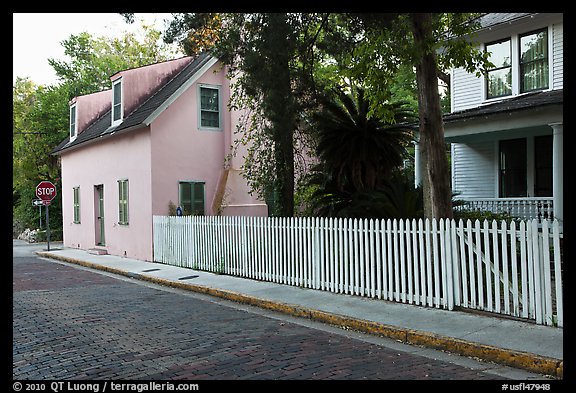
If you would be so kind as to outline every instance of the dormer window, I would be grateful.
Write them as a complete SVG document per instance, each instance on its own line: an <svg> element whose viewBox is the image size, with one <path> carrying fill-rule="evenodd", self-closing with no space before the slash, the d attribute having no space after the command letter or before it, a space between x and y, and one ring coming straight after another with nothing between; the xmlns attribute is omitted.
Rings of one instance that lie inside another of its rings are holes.
<svg viewBox="0 0 576 393"><path fill-rule="evenodd" d="M121 82L122 80L121 78L113 82L113 87L112 110L112 125L117 125L122 121L123 117L122 91L122 86Z"/></svg>
<svg viewBox="0 0 576 393"><path fill-rule="evenodd" d="M77 123L76 108L76 104L74 104L70 106L70 122L69 126L70 140L74 140L77 136Z"/></svg>

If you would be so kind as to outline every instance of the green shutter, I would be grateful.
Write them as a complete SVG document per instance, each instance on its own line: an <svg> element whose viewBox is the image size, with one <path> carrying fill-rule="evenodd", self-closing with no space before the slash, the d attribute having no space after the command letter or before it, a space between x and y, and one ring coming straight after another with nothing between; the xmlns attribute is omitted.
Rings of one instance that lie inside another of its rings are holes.
<svg viewBox="0 0 576 393"><path fill-rule="evenodd" d="M74 188L73 189L73 222L76 223L80 223L80 204L79 199L80 195L80 187L76 187Z"/></svg>
<svg viewBox="0 0 576 393"><path fill-rule="evenodd" d="M179 182L179 199L180 207L182 207L184 215L204 215L204 182Z"/></svg>
<svg viewBox="0 0 576 393"><path fill-rule="evenodd" d="M119 190L119 224L123 224L125 225L129 223L128 211L128 180L118 180Z"/></svg>

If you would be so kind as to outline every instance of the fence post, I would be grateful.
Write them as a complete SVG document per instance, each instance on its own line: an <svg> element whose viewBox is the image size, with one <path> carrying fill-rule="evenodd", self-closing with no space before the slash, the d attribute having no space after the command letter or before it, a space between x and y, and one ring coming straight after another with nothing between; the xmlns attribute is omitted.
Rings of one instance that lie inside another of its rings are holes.
<svg viewBox="0 0 576 393"><path fill-rule="evenodd" d="M555 219L553 223L553 235L554 257L555 288L556 303L557 315L557 321L558 327L563 327L563 294L561 256L560 242L559 227L559 222Z"/></svg>
<svg viewBox="0 0 576 393"><path fill-rule="evenodd" d="M453 241L451 237L451 229L450 220L446 219L444 222L444 238L440 240L443 242L445 255L444 261L443 265L444 271L442 276L444 281L443 288L444 288L443 293L445 296L444 306L449 310L453 309L454 302L453 300L454 296L453 281L453 264L452 245Z"/></svg>

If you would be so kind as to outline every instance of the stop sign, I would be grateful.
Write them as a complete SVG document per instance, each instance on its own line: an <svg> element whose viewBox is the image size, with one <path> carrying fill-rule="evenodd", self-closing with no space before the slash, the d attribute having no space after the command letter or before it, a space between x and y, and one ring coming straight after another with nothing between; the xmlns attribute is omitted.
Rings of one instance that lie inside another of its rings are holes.
<svg viewBox="0 0 576 393"><path fill-rule="evenodd" d="M40 199L44 201L51 201L56 195L56 188L54 184L48 181L41 181L36 187L36 196Z"/></svg>

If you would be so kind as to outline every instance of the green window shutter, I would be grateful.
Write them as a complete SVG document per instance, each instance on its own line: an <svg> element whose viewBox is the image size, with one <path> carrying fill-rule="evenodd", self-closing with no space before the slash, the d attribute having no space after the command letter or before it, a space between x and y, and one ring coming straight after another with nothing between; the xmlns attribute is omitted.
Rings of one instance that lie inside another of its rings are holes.
<svg viewBox="0 0 576 393"><path fill-rule="evenodd" d="M125 225L129 223L128 210L128 180L118 180L119 190L119 224L123 224Z"/></svg>
<svg viewBox="0 0 576 393"><path fill-rule="evenodd" d="M192 211L194 215L204 215L204 183L197 182L193 184L193 209Z"/></svg>
<svg viewBox="0 0 576 393"><path fill-rule="evenodd" d="M76 223L80 223L80 200L79 202L80 194L80 187L76 187L74 188L73 189L73 222Z"/></svg>
<svg viewBox="0 0 576 393"><path fill-rule="evenodd" d="M204 182L179 182L179 200L180 206L183 210L185 215L204 215Z"/></svg>

